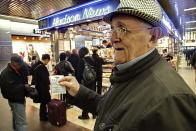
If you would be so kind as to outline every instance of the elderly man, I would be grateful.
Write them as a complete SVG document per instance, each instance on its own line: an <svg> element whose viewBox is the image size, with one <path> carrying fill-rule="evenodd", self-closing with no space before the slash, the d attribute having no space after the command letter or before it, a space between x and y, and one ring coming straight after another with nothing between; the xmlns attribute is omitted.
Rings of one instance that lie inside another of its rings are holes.
<svg viewBox="0 0 196 131"><path fill-rule="evenodd" d="M109 91L103 96L97 94L78 84L74 77L66 77L61 80L60 84L68 88L70 94L78 101L78 106L91 112L96 112L98 116L95 124L94 131L196 131L196 97L195 95L184 81L167 63L158 53L158 52L155 48L157 40L158 39L165 35L164 28L161 23L162 15L160 7L152 0L121 0L120 4L117 10L105 16L104 20L112 25L112 35L111 40L114 50L115 67L114 68L110 80L112 85Z"/></svg>

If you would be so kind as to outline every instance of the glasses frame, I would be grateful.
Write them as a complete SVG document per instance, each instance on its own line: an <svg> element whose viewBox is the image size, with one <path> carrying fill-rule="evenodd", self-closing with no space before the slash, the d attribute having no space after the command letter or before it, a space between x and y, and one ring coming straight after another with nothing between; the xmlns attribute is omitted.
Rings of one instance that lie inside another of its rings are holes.
<svg viewBox="0 0 196 131"><path fill-rule="evenodd" d="M122 38L123 37L128 33L133 33L133 31L139 31L144 29L148 29L147 30L154 28L152 27L141 28L133 29L128 29L124 27L118 27L115 29L111 29L109 33L110 33L110 38L111 38L113 33L116 32L118 38Z"/></svg>

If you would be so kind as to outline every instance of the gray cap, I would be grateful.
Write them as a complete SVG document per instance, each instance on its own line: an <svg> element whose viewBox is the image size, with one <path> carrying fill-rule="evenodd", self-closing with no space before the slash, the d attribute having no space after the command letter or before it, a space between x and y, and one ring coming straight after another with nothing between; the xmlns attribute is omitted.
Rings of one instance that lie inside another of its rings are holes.
<svg viewBox="0 0 196 131"><path fill-rule="evenodd" d="M24 63L22 59L19 55L13 55L10 60L12 61L10 62L15 62L21 64L23 64Z"/></svg>
<svg viewBox="0 0 196 131"><path fill-rule="evenodd" d="M162 11L159 5L153 0L120 0L120 3L118 7L115 11L108 14L104 16L103 20L108 23L110 23L112 19L115 15L121 14L125 14L129 16L134 16L143 20L152 25L156 27L161 27L162 29L162 36L160 37L167 36L167 30L163 23L162 22Z"/></svg>

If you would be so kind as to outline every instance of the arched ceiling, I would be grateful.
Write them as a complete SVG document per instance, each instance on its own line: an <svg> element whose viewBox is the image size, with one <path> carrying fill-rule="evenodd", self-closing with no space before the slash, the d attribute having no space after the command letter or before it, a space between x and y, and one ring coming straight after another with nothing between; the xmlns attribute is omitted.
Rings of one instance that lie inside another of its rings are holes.
<svg viewBox="0 0 196 131"><path fill-rule="evenodd" d="M185 32L187 32L196 31L196 0L157 0L162 6L165 11L176 27L180 32L180 33Z"/></svg>
<svg viewBox="0 0 196 131"><path fill-rule="evenodd" d="M2 15L15 16L32 19L37 19L41 17L46 16L57 11L76 5L81 4L92 0L0 0L0 14Z"/></svg>

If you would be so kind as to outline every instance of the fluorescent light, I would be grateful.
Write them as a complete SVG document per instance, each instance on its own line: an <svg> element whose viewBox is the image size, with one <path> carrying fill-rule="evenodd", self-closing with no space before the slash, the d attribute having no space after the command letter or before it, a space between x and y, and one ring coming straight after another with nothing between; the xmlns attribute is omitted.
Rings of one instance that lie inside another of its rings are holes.
<svg viewBox="0 0 196 131"><path fill-rule="evenodd" d="M106 1L104 0L95 0L97 1L93 1L79 6L68 9L66 9L63 11L61 11L57 13L52 14L48 16L38 19L39 21L50 17L58 15L63 13L77 9L82 7L91 5L102 1Z"/></svg>
<svg viewBox="0 0 196 131"><path fill-rule="evenodd" d="M195 23L196 21L190 21L186 22L187 24L190 23Z"/></svg>
<svg viewBox="0 0 196 131"><path fill-rule="evenodd" d="M194 28L185 28L191 30L192 29L196 29L196 27L192 27Z"/></svg>
<svg viewBox="0 0 196 131"><path fill-rule="evenodd" d="M183 10L186 11L196 10L196 7L191 8L185 9Z"/></svg>

